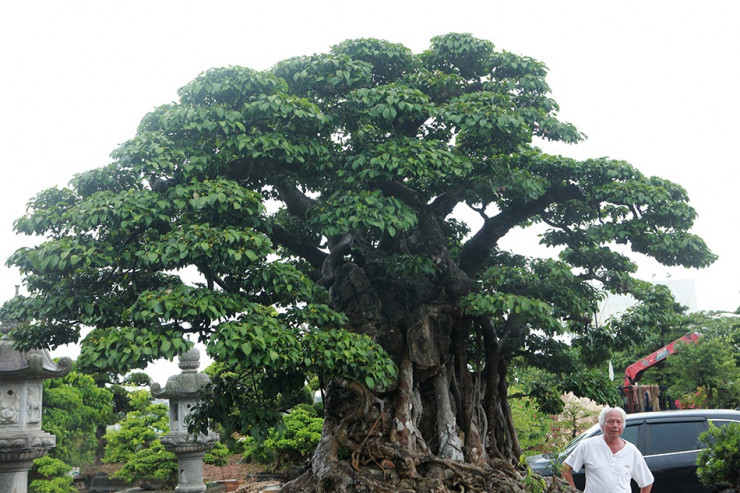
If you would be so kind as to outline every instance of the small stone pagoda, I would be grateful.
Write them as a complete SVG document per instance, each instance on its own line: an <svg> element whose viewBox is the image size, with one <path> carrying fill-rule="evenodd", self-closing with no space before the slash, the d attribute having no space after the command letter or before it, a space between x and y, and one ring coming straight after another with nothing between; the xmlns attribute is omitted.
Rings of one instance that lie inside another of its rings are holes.
<svg viewBox="0 0 740 493"><path fill-rule="evenodd" d="M19 324L15 322L0 322L0 493L27 493L28 471L34 460L45 455L56 444L56 437L41 430L42 404L42 383L43 379L63 377L70 371L73 363L70 358L61 358L58 363L53 362L47 350L33 350L22 353L15 350L9 332Z"/></svg>
<svg viewBox="0 0 740 493"><path fill-rule="evenodd" d="M152 384L151 389L153 397L169 400L170 432L161 438L161 442L167 450L175 454L178 460L178 484L174 490L179 493L200 493L206 491L206 487L203 481L203 458L206 452L212 448L219 438L217 433L210 431L208 435L200 434L189 434L187 418L191 411L210 383L210 378L202 373L198 373L200 352L194 348L179 357L179 366L183 373L169 378L164 388L156 383Z"/></svg>

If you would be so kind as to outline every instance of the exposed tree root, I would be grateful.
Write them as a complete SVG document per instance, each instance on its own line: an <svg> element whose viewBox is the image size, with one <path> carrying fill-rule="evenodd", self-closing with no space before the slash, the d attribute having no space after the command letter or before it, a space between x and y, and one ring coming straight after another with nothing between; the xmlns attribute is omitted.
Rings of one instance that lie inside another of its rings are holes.
<svg viewBox="0 0 740 493"><path fill-rule="evenodd" d="M524 479L520 471L505 461L491 461L489 465L481 466L443 458L430 454L415 453L376 438L363 441L362 447L355 450L347 460L323 461L323 467L317 468L316 456L312 469L283 487L282 492L340 493L348 492L384 493L427 492L432 493L497 492L525 493ZM325 445L327 451L334 445Z"/></svg>
<svg viewBox="0 0 740 493"><path fill-rule="evenodd" d="M333 411L326 416L322 437L311 462L310 468L299 477L283 486L282 491L288 493L342 493L346 492L385 493L466 493L470 492L507 493L525 493L531 490L526 481L526 472L504 459L489 455L485 461L465 462L459 454L446 458L442 452L444 442L436 443L436 450L429 450L415 423L413 412L416 401L409 381L406 385L404 394L392 405L380 395L376 396L360 383L337 381L330 398L336 399L329 408ZM545 484L546 492L569 491L560 478L548 480ZM438 401L436 405L439 415L450 414L450 402ZM437 379L437 394L445 393L445 374L441 371ZM408 412L398 414L399 407L408 408ZM447 428L451 429L455 422L453 418Z"/></svg>
<svg viewBox="0 0 740 493"><path fill-rule="evenodd" d="M279 490L283 493L347 493L353 492L370 493L526 493L537 491L543 493L562 493L579 491L569 487L560 477L544 477L544 490L534 490L527 486L523 477L519 472L454 462L426 455L419 463L417 469L421 474L415 478L402 478L397 474L372 466L363 468L359 471L345 463L340 463L327 475L323 479L319 479L309 471Z"/></svg>
<svg viewBox="0 0 740 493"><path fill-rule="evenodd" d="M488 466L482 467L428 455L414 458L415 468L418 473L415 478L404 477L392 468L385 469L376 464L370 464L357 470L346 461L338 463L320 479L310 471L284 486L281 491L288 493L298 492L327 493L359 492L374 493L407 493L418 492L441 493L485 492L492 493L524 493L528 491L525 485L523 476L513 468L498 469ZM567 491L558 487L563 485L550 483L547 491Z"/></svg>

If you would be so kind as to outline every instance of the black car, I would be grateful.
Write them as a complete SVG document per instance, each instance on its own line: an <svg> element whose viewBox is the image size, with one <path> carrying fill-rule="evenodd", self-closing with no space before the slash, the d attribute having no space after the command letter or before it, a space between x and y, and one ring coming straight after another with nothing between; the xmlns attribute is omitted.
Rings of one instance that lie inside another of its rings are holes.
<svg viewBox="0 0 740 493"><path fill-rule="evenodd" d="M732 422L740 422L740 410L730 410L695 409L627 414L623 438L636 445L643 455L655 479L651 493L674 492L690 493L694 492L709 493L719 490L700 483L696 474L696 459L701 446L697 436L707 429L709 421L720 427ZM558 454L546 454L529 457L528 462L533 471L545 476L558 471L563 460L571 453L581 440L603 434L597 423L570 442L564 451ZM576 486L583 491L585 484L584 469L573 474ZM632 481L632 490L637 493L640 488Z"/></svg>

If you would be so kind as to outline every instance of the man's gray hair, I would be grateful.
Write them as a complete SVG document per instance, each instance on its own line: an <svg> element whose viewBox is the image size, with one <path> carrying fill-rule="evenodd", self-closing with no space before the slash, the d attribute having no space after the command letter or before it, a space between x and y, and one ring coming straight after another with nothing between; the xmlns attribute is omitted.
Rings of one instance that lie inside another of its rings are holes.
<svg viewBox="0 0 740 493"><path fill-rule="evenodd" d="M626 421L626 413L624 409L620 407L611 407L607 406L602 409L600 413L598 422L600 427L603 427L605 423L606 417L609 412L615 411L619 412L621 416L623 421Z"/></svg>

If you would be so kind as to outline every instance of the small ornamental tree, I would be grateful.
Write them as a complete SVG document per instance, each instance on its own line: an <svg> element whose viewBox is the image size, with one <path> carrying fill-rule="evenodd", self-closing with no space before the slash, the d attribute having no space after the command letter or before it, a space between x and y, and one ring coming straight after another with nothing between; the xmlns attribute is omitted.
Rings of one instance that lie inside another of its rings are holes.
<svg viewBox="0 0 740 493"><path fill-rule="evenodd" d="M113 477L122 479L126 481L133 481L150 479L163 480L166 486L172 487L177 484L178 476L178 461L174 453L167 451L159 440L155 440L148 447L137 450L120 469L113 474Z"/></svg>
<svg viewBox="0 0 740 493"><path fill-rule="evenodd" d="M626 162L603 158L581 161L544 154L534 144L537 138L577 144L584 137L573 125L559 120L541 62L504 51L464 33L434 37L429 49L417 55L404 46L374 39L347 40L326 53L288 59L263 72L240 67L210 69L179 90L179 101L161 106L144 117L135 136L114 152L111 164L77 176L69 188L44 190L29 203L28 213L15 223L16 232L45 237L39 245L18 250L8 261L23 273L28 294L7 302L0 316L26 322L14 331L18 347L53 346L79 340L81 327L94 328L82 341L80 363L98 371L127 372L159 358L171 358L187 349L189 335L205 342L209 356L230 368L234 376L217 382L212 399L200 406L199 426L209 417L235 431L274 424L282 417L275 398L304 387L307 376L318 375L325 398L325 426L310 470L285 491L418 490L449 491L462 482L468 489L521 491L518 461L521 454L506 394L509 363L516 357L555 375L556 391L568 386L601 402L611 397L611 381L590 376L587 367L603 363L613 347L641 339L642 329L666 319L671 297L632 277L637 267L621 252L626 245L665 264L701 268L715 259L702 240L689 232L696 215L683 188L662 178L646 177ZM633 294L640 303L620 324L596 327L591 324L602 290ZM537 225L557 258L530 258L500 246L508 232ZM571 348L560 341L563 333L571 334ZM338 451L349 451L354 461L343 460ZM381 463L385 474L370 472Z"/></svg>
<svg viewBox="0 0 740 493"><path fill-rule="evenodd" d="M75 466L94 462L98 443L97 430L115 422L112 403L113 393L97 386L92 377L73 371L60 379L46 379L43 383L43 413L42 426L44 430L56 436L56 446L49 451L50 456Z"/></svg>
<svg viewBox="0 0 740 493"><path fill-rule="evenodd" d="M155 404L144 412L136 411L131 411L121 423L118 429L109 431L106 435L107 442L104 460L107 463L126 463L139 450L148 448L164 434L169 431L168 422L168 411L166 406L161 404Z"/></svg>
<svg viewBox="0 0 740 493"><path fill-rule="evenodd" d="M285 416L283 426L278 429L270 429L267 437L262 444L248 436L245 446L244 459L250 461L255 461L262 464L271 464L278 469L288 465L295 465L304 462L314 451L320 440L323 422L322 418L316 416L315 411L312 406L304 404L295 407Z"/></svg>
<svg viewBox="0 0 740 493"><path fill-rule="evenodd" d="M163 479L171 486L177 483L177 460L174 454L164 449L159 438L169 431L169 413L166 404L151 404L151 396L147 391L140 390L131 393L131 406L135 409L129 412L116 429L112 429L105 435L106 443L103 463L122 463L123 467L114 474L115 477L130 481L142 479Z"/></svg>
<svg viewBox="0 0 740 493"><path fill-rule="evenodd" d="M227 446L220 442L216 442L213 447L206 452L204 456L204 463L213 465L221 467L228 464L228 459L231 454Z"/></svg>
<svg viewBox="0 0 740 493"><path fill-rule="evenodd" d="M34 460L35 475L40 476L40 478L34 479L30 482L29 489L30 493L75 493L79 490L73 486L73 478L70 474L72 468L61 460L49 456L45 456Z"/></svg>
<svg viewBox="0 0 740 493"><path fill-rule="evenodd" d="M699 439L705 448L699 452L697 460L697 473L701 482L707 485L724 488L723 491L737 491L740 487L740 423L730 423L720 427L710 423L709 429L700 435Z"/></svg>

